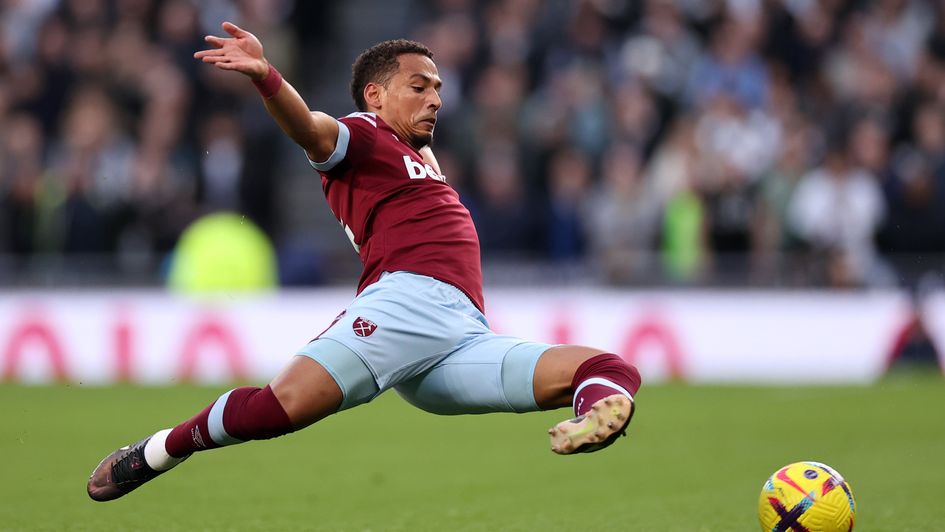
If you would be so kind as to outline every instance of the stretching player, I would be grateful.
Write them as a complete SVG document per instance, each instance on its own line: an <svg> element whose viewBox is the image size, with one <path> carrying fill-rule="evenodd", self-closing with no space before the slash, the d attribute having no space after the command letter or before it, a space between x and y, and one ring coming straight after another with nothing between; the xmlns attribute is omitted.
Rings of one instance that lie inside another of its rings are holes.
<svg viewBox="0 0 945 532"><path fill-rule="evenodd" d="M310 110L294 88L266 61L258 38L230 23L222 24L228 38L206 36L211 49L196 52L195 57L218 68L245 74L258 86L266 108L285 133L304 149L313 167L320 173L326 199L365 264L356 298L325 332L304 347L266 388L239 387L222 395L197 415L171 429L165 429L110 454L94 469L87 486L89 497L100 502L118 498L173 467L197 451L283 435L301 429L333 413L365 403L391 387L416 407L439 414L538 411L572 405L575 417L550 428L552 451L563 455L604 449L624 433L634 411L633 397L641 385L638 371L618 356L587 347L535 343L491 332L484 317L479 242L471 217L441 173L430 147L440 101L441 82L430 51L420 43L404 40L385 41L364 52L354 63L351 90L358 112L339 119Z"/></svg>

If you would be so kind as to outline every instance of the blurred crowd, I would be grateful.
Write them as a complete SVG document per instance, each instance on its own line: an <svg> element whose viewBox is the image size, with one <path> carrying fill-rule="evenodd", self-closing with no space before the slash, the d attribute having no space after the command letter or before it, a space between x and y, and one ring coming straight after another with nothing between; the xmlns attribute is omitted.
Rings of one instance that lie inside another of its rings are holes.
<svg viewBox="0 0 945 532"><path fill-rule="evenodd" d="M945 3L933 0L405 0L372 3L403 14L386 21L384 37L403 36L420 40L432 48L445 87L434 147L443 170L474 216L486 260L526 260L587 265L609 282L723 282L730 271L738 282L766 285L877 286L913 283L925 271L942 271L945 258ZM319 187L317 179L286 182L301 157L268 119L251 84L195 62L192 55L223 20L232 20L259 36L270 59L303 94L346 93L347 67L373 35L358 26L371 13L372 2L295 2L289 0L1 0L0 5L0 253L24 268L35 257L101 256L117 271L131 263L157 264L172 251L183 229L203 213L234 210L263 228L281 255L296 257L300 232L279 187ZM285 274L289 282L318 279L292 270ZM351 57L325 58L348 48L354 46Z"/></svg>

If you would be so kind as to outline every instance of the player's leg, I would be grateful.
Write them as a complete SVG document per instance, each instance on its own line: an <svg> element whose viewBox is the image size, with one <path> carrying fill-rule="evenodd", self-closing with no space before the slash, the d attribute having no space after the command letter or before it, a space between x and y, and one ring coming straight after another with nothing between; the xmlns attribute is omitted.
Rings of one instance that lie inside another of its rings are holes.
<svg viewBox="0 0 945 532"><path fill-rule="evenodd" d="M121 448L105 458L92 473L87 486L89 496L95 500L104 501L120 497L175 466L195 452L236 444L251 440L269 439L298 430L339 410L369 401L376 394L377 388L371 373L355 353L335 341L321 339L311 342L267 387L241 387L228 391L193 417L171 429L162 430L134 444Z"/></svg>
<svg viewBox="0 0 945 532"><path fill-rule="evenodd" d="M448 415L512 412L521 413L541 410L535 399L532 382L537 362L550 345L523 341L513 337L496 335L483 327L483 333L477 335L432 368L395 386L397 393L414 406L435 414Z"/></svg>
<svg viewBox="0 0 945 532"><path fill-rule="evenodd" d="M569 405L575 408L575 418L562 422L552 430L552 450L561 454L596 451L609 445L625 432L634 408L633 397L640 385L639 372L618 357L595 349L577 346L553 346L487 332L476 335L434 367L418 376L398 384L395 388L400 395L417 407L438 414L462 414L496 412L525 412L554 409Z"/></svg>
<svg viewBox="0 0 945 532"><path fill-rule="evenodd" d="M636 368L615 355L591 348L579 346L556 346L545 351L536 364L533 380L534 393L537 405L543 410L547 410L572 405L575 417L557 424L550 430L552 450L559 454L569 454L598 451L612 444L620 435L624 435L635 410L634 398L641 384L641 378Z"/></svg>

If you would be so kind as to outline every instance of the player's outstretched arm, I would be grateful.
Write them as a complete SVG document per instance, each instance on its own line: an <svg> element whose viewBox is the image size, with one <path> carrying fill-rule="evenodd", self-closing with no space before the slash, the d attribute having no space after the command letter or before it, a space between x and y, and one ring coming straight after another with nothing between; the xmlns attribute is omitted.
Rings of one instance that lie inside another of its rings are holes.
<svg viewBox="0 0 945 532"><path fill-rule="evenodd" d="M275 89L274 93L264 98L265 107L284 132L305 150L312 161L323 161L329 158L335 148L338 135L338 125L334 118L324 113L312 112L298 93L289 83L283 80ZM263 46L254 35L229 22L224 22L222 28L231 37L206 36L204 40L214 48L195 52L194 57L223 70L234 71L246 75L255 82L265 84L279 74L272 70L263 53Z"/></svg>

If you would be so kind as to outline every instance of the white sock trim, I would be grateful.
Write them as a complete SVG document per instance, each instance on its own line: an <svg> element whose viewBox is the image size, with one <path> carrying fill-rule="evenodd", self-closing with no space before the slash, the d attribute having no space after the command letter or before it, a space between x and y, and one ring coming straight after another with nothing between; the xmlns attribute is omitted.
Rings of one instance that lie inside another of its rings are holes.
<svg viewBox="0 0 945 532"><path fill-rule="evenodd" d="M172 468L181 462L185 458L176 458L169 455L165 449L165 441L172 429L165 429L155 433L147 443L144 450L145 459L149 467L157 471L165 471Z"/></svg>
<svg viewBox="0 0 945 532"><path fill-rule="evenodd" d="M577 411L577 400L580 393L587 385L602 385L611 388L620 393L628 397L633 402L633 395L627 390L614 382L598 377L592 377L581 382L573 394L572 406L574 411Z"/></svg>

